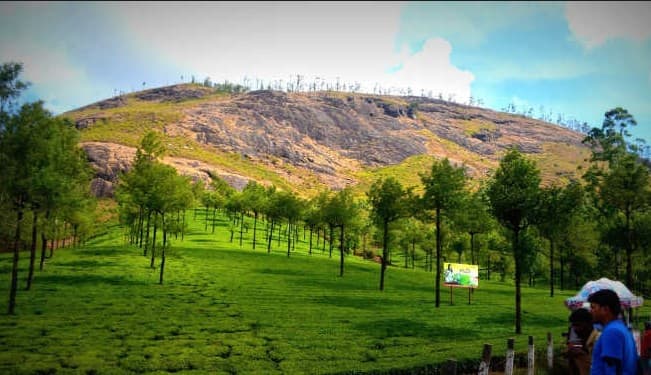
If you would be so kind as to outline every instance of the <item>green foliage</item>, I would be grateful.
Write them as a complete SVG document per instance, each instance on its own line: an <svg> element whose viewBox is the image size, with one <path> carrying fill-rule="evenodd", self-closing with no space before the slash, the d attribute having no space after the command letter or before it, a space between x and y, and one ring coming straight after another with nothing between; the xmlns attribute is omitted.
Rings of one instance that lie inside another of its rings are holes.
<svg viewBox="0 0 651 375"><path fill-rule="evenodd" d="M11 111L15 105L15 101L24 90L30 86L29 82L22 81L18 78L23 69L23 63L9 62L7 63L3 63L0 67L0 117L5 117L7 113Z"/></svg>
<svg viewBox="0 0 651 375"><path fill-rule="evenodd" d="M515 263L515 333L521 333L521 294L520 285L522 273L529 262L530 257L533 247L527 245L526 236L521 236L521 232L525 231L529 225L537 220L537 210L540 198L540 180L539 171L536 167L534 162L527 160L517 149L510 149L502 159L493 179L488 186L487 193L490 203L492 212L499 222L513 234L512 245L512 253Z"/></svg>
<svg viewBox="0 0 651 375"><path fill-rule="evenodd" d="M438 161L434 161L429 174L421 174L420 176L425 190L420 203L421 208L427 216L433 211L436 226L436 305L439 308L440 302L441 259L443 243L442 234L443 215L452 215L454 211L461 206L463 198L466 193L465 187L466 179L464 168L452 166L447 158Z"/></svg>
<svg viewBox="0 0 651 375"><path fill-rule="evenodd" d="M535 163L527 159L517 149L510 149L501 161L500 165L488 187L487 192L492 212L501 224L513 231L520 231L536 220L536 209L539 203L539 197L540 175Z"/></svg>
<svg viewBox="0 0 651 375"><path fill-rule="evenodd" d="M203 229L203 216L194 221L188 212L189 229L185 239L173 241L174 254L170 254L169 276L164 287L152 287L159 277L135 247L122 244L122 231L118 228L76 250L59 250L57 257L49 261L47 271L35 276L36 288L28 294L19 295L18 316L0 316L0 342L4 343L0 357L0 370L9 373L35 373L39 372L76 373L188 372L211 373L323 373L407 371L441 364L453 357L461 363L477 363L483 342L504 348L507 339L512 337L511 282L481 281L468 306L466 290L454 290L454 306L444 302L438 310L433 304L431 274L417 270L395 268L387 275L390 288L378 294L376 264L349 256L346 279L334 277L338 263L317 252L308 257L306 242L297 243L295 256L288 260L281 249L270 254L236 249L229 243L225 216L218 217L220 228L214 234ZM527 335L532 335L538 344L545 342L547 332L552 332L556 350L563 346L560 334L566 330L568 312L562 302L576 291L561 292L551 299L544 288L523 288L524 332L515 338L517 358L526 358ZM6 279L8 264L6 254L0 254L0 281ZM651 311L646 306L639 314L646 316Z"/></svg>

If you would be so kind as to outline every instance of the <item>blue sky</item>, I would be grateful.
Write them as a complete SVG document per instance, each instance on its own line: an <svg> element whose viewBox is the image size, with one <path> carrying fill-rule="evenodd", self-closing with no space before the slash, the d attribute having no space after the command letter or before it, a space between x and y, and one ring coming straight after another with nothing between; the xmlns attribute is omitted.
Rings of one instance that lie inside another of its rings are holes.
<svg viewBox="0 0 651 375"><path fill-rule="evenodd" d="M56 114L115 95L115 91L131 91L165 85L187 81L192 74L201 82L206 76L217 82L228 80L232 82L288 80L299 73L309 80L360 82L363 91L373 92L375 86L397 90L409 88L416 94L432 92L466 103L471 95L497 111L513 102L518 111L531 108L536 118L542 109L556 120L558 114L600 127L604 112L619 105L629 110L639 122L632 135L651 141L651 2L468 2L380 2L274 2L162 3L106 2L75 3L58 2L36 3L0 2L0 62L19 61L24 63L24 78L33 83L23 100L41 99Z"/></svg>

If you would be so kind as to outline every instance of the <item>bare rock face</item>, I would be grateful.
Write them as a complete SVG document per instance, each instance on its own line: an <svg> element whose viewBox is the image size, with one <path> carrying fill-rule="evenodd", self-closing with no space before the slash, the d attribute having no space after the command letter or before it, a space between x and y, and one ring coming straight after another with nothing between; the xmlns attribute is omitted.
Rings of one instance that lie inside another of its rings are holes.
<svg viewBox="0 0 651 375"><path fill-rule="evenodd" d="M113 197L115 188L121 174L130 171L136 152L135 148L113 143L93 142L86 142L81 145L88 156L88 160L95 172L95 177L91 182L91 192L98 197ZM250 180L240 175L220 170L209 164L195 160L173 157L165 157L161 162L175 167L180 174L188 176L195 181L202 180L207 186L211 181L211 177L219 177L238 190L242 190Z"/></svg>
<svg viewBox="0 0 651 375"><path fill-rule="evenodd" d="M135 149L130 147L112 143L90 142L82 143L82 148L87 154L89 163L95 171L95 177L91 184L91 190L97 197L113 197L115 184L118 182L119 174L128 171L135 156Z"/></svg>
<svg viewBox="0 0 651 375"><path fill-rule="evenodd" d="M528 154L539 154L545 152L544 144L561 144L565 147L582 148L583 135L565 128L526 117L424 97L396 97L365 94L348 94L327 92L309 93L289 93L267 90L259 90L211 101L205 100L179 107L180 120L165 125L166 135L188 137L199 146L239 155L274 172L291 183L300 182L300 176L308 173L330 188L336 189L355 184L354 172L362 169L395 165L410 157L424 154L455 159L462 164L468 161L469 172L485 177L505 149L515 147ZM97 173L92 190L100 196L111 196L120 173L128 170L135 155L135 149L121 145L89 141L82 145ZM239 190L249 181L247 177L199 161L180 158L166 158L162 161L174 166L179 172L196 180L210 181L211 176L219 176ZM201 98L214 93L213 89L197 85L175 85L138 92L128 96L128 100L140 100L171 103ZM120 119L99 110L129 104L121 98L113 98L84 108L97 108L97 112L85 111L75 118L76 127L82 130L103 122L119 123Z"/></svg>

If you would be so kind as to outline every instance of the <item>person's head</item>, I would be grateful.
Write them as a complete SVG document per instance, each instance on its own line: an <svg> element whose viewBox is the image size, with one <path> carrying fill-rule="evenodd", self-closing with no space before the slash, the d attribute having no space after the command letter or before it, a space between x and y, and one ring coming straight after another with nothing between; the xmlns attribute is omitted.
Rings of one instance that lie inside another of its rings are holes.
<svg viewBox="0 0 651 375"><path fill-rule="evenodd" d="M590 295L588 299L590 303L593 319L601 323L606 323L616 318L619 314L621 310L620 301L618 296L614 291L607 289L602 289Z"/></svg>
<svg viewBox="0 0 651 375"><path fill-rule="evenodd" d="M571 324L573 328L580 336L584 337L589 335L593 328L592 324L593 318L591 314L587 309L583 308L579 308L571 313L569 319Z"/></svg>

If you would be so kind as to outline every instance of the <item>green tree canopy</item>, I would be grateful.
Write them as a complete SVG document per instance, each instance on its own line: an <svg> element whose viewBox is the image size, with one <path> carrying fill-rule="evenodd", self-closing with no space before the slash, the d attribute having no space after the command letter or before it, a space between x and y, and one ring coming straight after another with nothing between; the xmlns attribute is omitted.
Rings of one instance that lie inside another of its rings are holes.
<svg viewBox="0 0 651 375"><path fill-rule="evenodd" d="M515 263L515 307L516 311L515 328L516 334L521 333L521 293L520 286L523 267L527 257L525 251L528 247L520 246L520 235L536 218L537 209L539 204L540 172L533 161L527 160L517 149L510 149L503 158L495 174L488 186L487 193L493 214L501 224L512 233L512 251Z"/></svg>

